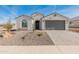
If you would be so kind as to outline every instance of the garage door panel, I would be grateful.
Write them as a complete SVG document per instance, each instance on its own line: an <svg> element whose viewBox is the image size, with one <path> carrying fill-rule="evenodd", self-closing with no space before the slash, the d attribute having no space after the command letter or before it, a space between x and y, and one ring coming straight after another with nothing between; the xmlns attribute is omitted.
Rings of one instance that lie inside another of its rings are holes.
<svg viewBox="0 0 79 59"><path fill-rule="evenodd" d="M65 21L46 21L46 29L48 29L53 30L51 29L56 30L65 30Z"/></svg>

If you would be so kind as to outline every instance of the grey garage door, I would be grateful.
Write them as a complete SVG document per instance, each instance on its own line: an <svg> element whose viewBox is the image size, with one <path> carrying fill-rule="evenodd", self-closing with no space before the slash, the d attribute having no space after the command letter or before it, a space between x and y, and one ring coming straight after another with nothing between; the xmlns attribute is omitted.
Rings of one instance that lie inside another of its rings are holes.
<svg viewBox="0 0 79 59"><path fill-rule="evenodd" d="M48 29L53 30L65 30L65 21L46 21L46 29L47 29L50 30Z"/></svg>

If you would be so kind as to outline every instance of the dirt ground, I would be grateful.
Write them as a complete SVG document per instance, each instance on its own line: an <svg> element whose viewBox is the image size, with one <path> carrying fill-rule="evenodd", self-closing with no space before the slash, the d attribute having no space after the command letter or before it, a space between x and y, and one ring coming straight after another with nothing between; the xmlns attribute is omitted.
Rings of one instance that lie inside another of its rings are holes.
<svg viewBox="0 0 79 59"><path fill-rule="evenodd" d="M53 41L52 41L46 32L37 32L39 31L34 32L22 31L18 31L16 32L14 33L16 34L12 34L14 35L10 37L6 39L7 38L0 38L0 45L17 45L22 46L20 45L24 46L27 45L25 46L30 45L54 45Z"/></svg>

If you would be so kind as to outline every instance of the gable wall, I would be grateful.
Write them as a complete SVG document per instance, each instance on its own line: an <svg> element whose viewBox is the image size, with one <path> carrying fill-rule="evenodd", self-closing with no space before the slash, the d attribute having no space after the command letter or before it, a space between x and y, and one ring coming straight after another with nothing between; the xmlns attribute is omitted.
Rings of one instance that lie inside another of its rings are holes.
<svg viewBox="0 0 79 59"><path fill-rule="evenodd" d="M17 29L22 29L22 21L23 19L27 21L27 26L28 24L27 29L30 30L32 29L32 18L26 17L19 17L19 19L18 17L16 21L17 23Z"/></svg>
<svg viewBox="0 0 79 59"><path fill-rule="evenodd" d="M65 17L60 15L53 16L55 15L53 14L48 16L43 18L43 20L69 20Z"/></svg>

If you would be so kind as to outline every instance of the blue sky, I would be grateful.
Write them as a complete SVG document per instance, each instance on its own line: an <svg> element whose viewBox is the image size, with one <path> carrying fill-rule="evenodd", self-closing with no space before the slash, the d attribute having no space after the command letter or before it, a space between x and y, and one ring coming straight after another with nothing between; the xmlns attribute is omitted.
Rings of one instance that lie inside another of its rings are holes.
<svg viewBox="0 0 79 59"><path fill-rule="evenodd" d="M15 19L17 16L24 15L22 14L27 15L31 15L36 12L44 14L45 16L50 14L56 12L71 18L78 16L79 16L79 5L0 5L0 23L6 22L9 18L13 21L11 22L15 22L17 20Z"/></svg>

